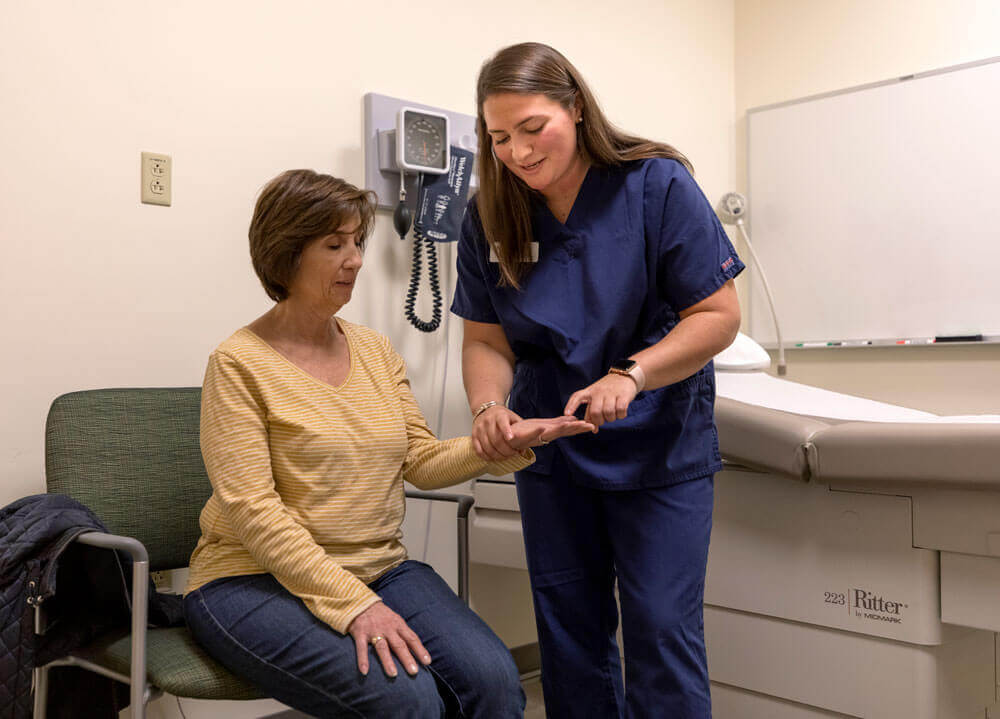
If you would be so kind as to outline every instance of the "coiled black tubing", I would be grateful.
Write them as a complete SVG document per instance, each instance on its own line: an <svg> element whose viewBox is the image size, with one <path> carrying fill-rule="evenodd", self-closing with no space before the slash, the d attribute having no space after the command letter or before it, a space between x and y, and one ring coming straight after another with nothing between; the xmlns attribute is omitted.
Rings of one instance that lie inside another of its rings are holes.
<svg viewBox="0 0 1000 719"><path fill-rule="evenodd" d="M442 301L438 273L438 266L435 242L414 231L412 267L410 283L405 302L405 316L414 327L423 332L433 332L440 326ZM429 322L420 319L415 312L415 307L420 281L422 262L422 247L425 247L428 257L428 277L432 295L432 317Z"/></svg>

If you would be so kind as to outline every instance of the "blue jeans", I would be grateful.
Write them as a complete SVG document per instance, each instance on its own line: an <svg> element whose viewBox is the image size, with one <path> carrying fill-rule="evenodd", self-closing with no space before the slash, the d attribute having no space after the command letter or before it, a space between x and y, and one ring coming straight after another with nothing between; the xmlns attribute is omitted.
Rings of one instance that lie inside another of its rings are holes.
<svg viewBox="0 0 1000 719"><path fill-rule="evenodd" d="M318 717L426 718L453 717L492 719L523 716L525 699L512 657L497 635L451 591L429 565L410 560L387 572L368 586L415 631L432 657L432 663L411 677L396 660L398 677L388 677L373 649L369 647L370 672L364 677L358 670L354 638L336 631L317 618L270 574L248 575L214 580L185 596L186 621L199 644L230 671L249 680L267 694L296 709Z"/></svg>

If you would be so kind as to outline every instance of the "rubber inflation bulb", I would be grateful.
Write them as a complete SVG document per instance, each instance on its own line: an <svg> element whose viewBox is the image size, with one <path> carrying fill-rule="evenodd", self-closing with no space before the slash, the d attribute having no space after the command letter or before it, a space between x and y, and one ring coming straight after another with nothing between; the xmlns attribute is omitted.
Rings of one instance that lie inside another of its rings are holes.
<svg viewBox="0 0 1000 719"><path fill-rule="evenodd" d="M399 235L400 239L404 239L409 231L412 221L412 214L405 202L401 201L396 207L393 214L393 220L395 231Z"/></svg>

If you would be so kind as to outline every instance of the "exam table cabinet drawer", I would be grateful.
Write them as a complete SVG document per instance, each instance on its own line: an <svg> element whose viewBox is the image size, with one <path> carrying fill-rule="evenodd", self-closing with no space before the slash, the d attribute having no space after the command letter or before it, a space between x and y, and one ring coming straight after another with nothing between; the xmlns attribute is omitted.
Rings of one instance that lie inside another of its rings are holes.
<svg viewBox="0 0 1000 719"><path fill-rule="evenodd" d="M922 646L720 608L705 606L706 644L713 687L714 719L800 719L843 715L879 719L978 719L995 703L994 634L970 629L961 636L943 645ZM781 710L765 714L768 708Z"/></svg>
<svg viewBox="0 0 1000 719"><path fill-rule="evenodd" d="M941 552L941 616L943 621L966 626L1000 632L1000 558Z"/></svg>
<svg viewBox="0 0 1000 719"><path fill-rule="evenodd" d="M792 701L766 695L713 681L711 687L712 715L714 719L856 719L849 715L838 712L834 712Z"/></svg>
<svg viewBox="0 0 1000 719"><path fill-rule="evenodd" d="M931 489L923 486L910 487L898 482L892 489L893 493L912 496L914 512L914 546L950 552L1000 558L1000 481L994 491L948 489L942 488Z"/></svg>

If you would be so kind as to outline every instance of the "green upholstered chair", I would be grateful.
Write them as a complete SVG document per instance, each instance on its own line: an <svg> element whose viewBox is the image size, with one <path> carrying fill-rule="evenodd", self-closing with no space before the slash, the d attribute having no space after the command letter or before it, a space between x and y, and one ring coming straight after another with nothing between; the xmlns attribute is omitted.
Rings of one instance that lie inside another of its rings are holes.
<svg viewBox="0 0 1000 719"><path fill-rule="evenodd" d="M108 527L110 534L91 532L77 538L85 544L122 550L133 556L133 595L131 628L125 627L35 671L35 719L45 718L48 670L54 666L78 666L130 684L132 716L143 719L147 702L163 691L181 697L209 699L254 699L262 696L254 687L229 673L197 646L186 628L147 628L148 572L184 568L200 535L199 513L212 491L201 456L199 439L201 388L96 389L57 397L50 408L46 429L46 483L48 492L68 495L91 509ZM450 501L458 503L459 595L468 601L468 545L467 516L473 500L468 496L407 491L409 497ZM44 626L41 608L35 626Z"/></svg>

